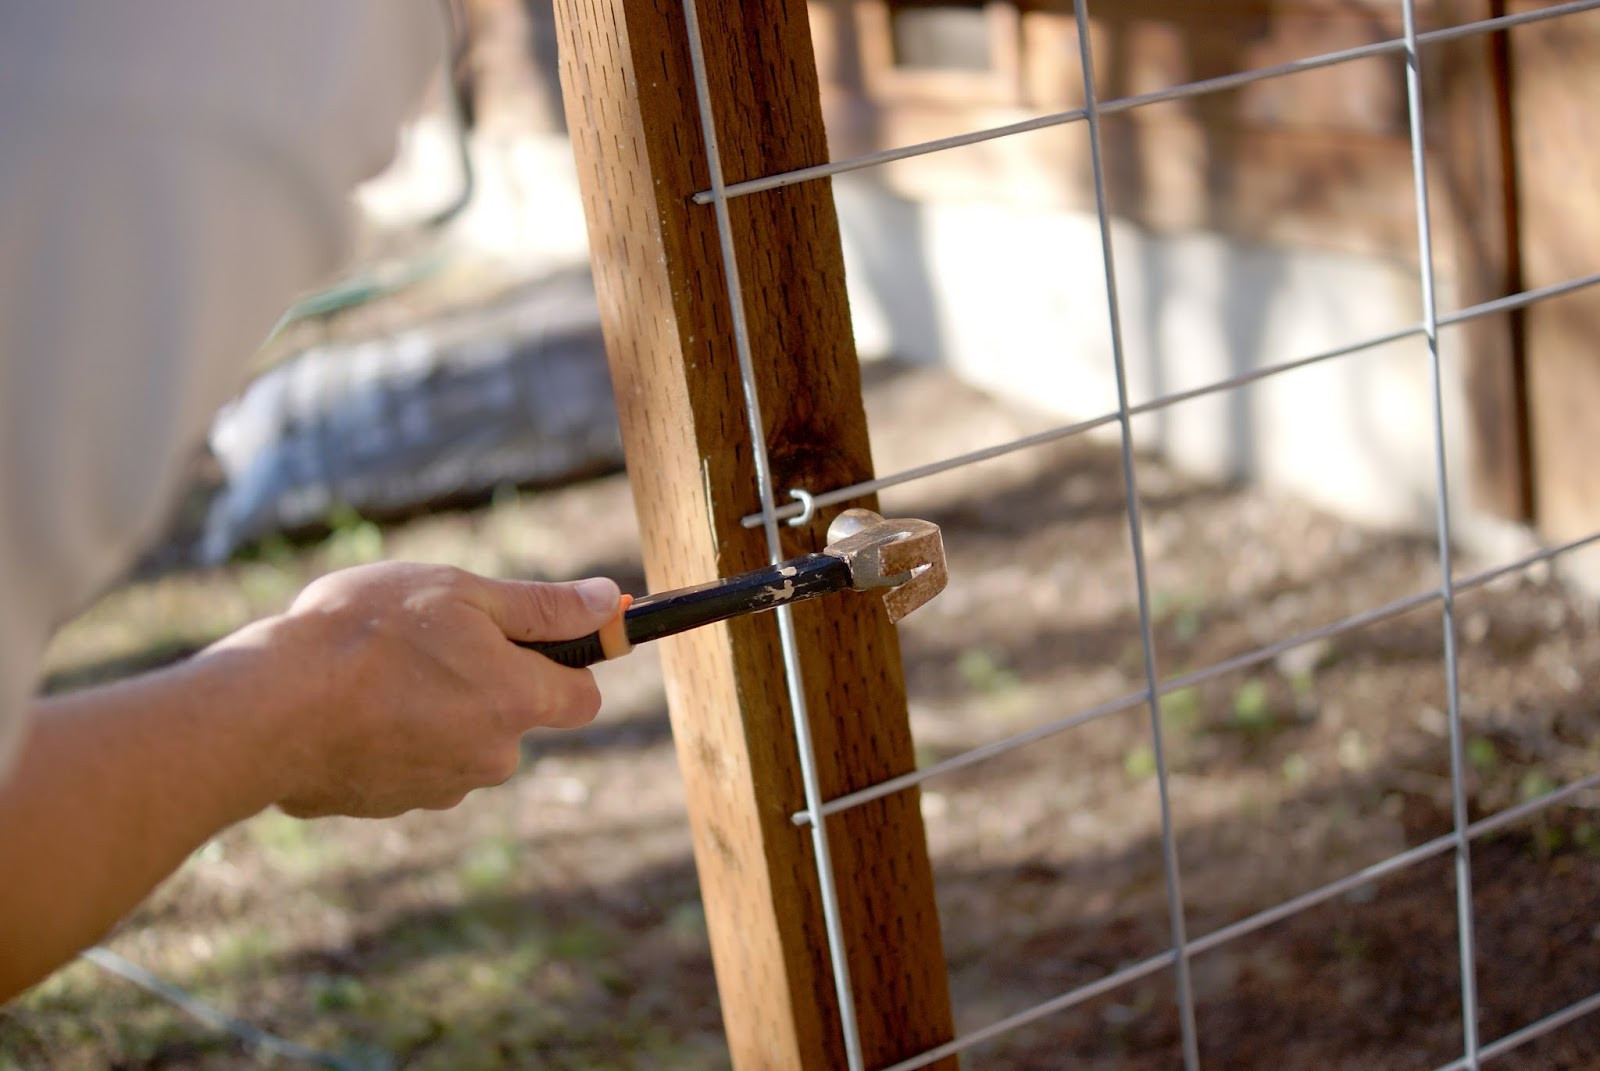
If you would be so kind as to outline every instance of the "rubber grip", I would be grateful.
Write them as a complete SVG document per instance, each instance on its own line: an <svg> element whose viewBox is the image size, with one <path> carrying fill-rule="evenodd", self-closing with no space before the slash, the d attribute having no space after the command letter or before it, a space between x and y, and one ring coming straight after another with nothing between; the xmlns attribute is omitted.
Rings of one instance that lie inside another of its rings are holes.
<svg viewBox="0 0 1600 1071"><path fill-rule="evenodd" d="M560 641L519 642L518 645L537 652L564 666L571 668L584 668L608 659L599 633L595 632L575 639Z"/></svg>
<svg viewBox="0 0 1600 1071"><path fill-rule="evenodd" d="M540 653L569 668L585 668L599 662L625 655L633 649L627 633L626 614L634 600L630 594L621 594L617 615L595 632L575 639L560 641L514 641L517 645Z"/></svg>

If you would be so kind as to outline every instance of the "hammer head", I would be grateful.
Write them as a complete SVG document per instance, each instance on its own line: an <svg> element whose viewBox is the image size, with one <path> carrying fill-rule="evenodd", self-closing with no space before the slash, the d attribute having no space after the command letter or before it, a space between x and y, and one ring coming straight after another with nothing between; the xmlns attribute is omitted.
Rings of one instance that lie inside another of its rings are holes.
<svg viewBox="0 0 1600 1071"><path fill-rule="evenodd" d="M886 589L883 599L890 621L895 623L936 596L946 586L948 574L940 529L931 522L913 519L886 519L868 509L855 508L843 511L829 526L826 553L844 560L849 565L854 590Z"/></svg>

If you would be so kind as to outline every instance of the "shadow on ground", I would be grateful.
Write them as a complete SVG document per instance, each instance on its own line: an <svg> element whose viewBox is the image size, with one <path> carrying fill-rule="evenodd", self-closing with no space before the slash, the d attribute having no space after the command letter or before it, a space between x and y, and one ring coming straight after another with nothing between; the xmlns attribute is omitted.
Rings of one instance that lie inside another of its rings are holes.
<svg viewBox="0 0 1600 1071"><path fill-rule="evenodd" d="M373 829L328 841L329 858L300 882L338 924L238 961L206 991L253 1021L296 1039L385 1049L405 1068L724 1067L718 1006L694 872L684 847L681 798L641 791L672 768L666 714L647 702L628 717L531 743L531 772L503 794L571 780L599 798L485 836L464 817L436 816L412 849L385 857ZM1452 831L1448 726L1439 606L1433 603L1166 696L1162 727L1187 932L1194 940ZM960 1029L973 1030L1163 953L1172 943L1149 714L1141 704L928 782L922 792ZM917 507L943 525L952 555L951 611L935 603L904 626L903 645L923 763L1027 731L1144 686L1143 654L1115 451L1081 443L1039 456L1040 470ZM1204 1066L1232 1068L1438 1068L1461 1054L1460 974L1453 853L1447 845L1413 865L1192 957L1190 966ZM1428 588L1432 560L1426 542L1360 533L1256 492L1200 486L1167 475L1149 495L1153 637L1163 676L1193 670ZM1476 819L1596 771L1600 720L1590 683L1600 675L1600 637L1573 598L1536 577L1461 596L1457 606L1470 813ZM1489 1042L1594 991L1600 968L1600 840L1588 795L1471 845L1481 1038ZM1168 1069L1181 1063L1174 971L1160 964L1140 979L999 1037L969 1054L968 1067ZM63 1016L138 1018L149 1002L126 996L44 998L0 1014L0 1052L27 1066L68 1051L63 1067L212 1068L253 1066L251 1060L192 1027L60 1046ZM244 890L237 906L214 892L156 902L130 926L203 933L244 909L280 933L301 932L268 895ZM1600 1020L1585 1019L1495 1061L1498 1068L1587 1068L1600 1044ZM637 562L585 561L572 574L607 573L642 591Z"/></svg>

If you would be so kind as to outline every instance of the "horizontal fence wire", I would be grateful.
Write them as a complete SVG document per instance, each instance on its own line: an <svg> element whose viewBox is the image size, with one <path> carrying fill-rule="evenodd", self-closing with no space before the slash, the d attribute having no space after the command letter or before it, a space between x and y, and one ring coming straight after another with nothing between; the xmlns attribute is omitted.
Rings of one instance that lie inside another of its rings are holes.
<svg viewBox="0 0 1600 1071"><path fill-rule="evenodd" d="M373 1071L376 1066L388 1066L388 1062L363 1061L305 1046L262 1029L223 1011L140 965L103 946L94 946L79 953L80 958L169 1002L195 1019L213 1028L231 1035L260 1054L306 1063L333 1071Z"/></svg>
<svg viewBox="0 0 1600 1071"><path fill-rule="evenodd" d="M765 527L772 544L778 522L807 511L1119 424L1146 672L1145 688L823 803L808 790L805 810L791 816L796 825L809 825L822 846L827 817L975 765L1109 715L1148 704L1162 792L1161 825L1173 947L884 1069L910 1071L963 1052L998 1036L1160 972L1174 971L1186 1068L1198 1069L1193 997L1187 978L1189 959L1434 858L1454 853L1464 1055L1437 1071L1471 1070L1600 1007L1600 992L1484 1045L1478 1039L1470 842L1600 787L1600 773L1471 823L1467 811L1454 613L1456 595L1599 542L1600 531L1471 575L1455 576L1445 455L1440 329L1519 309L1599 284L1600 271L1443 313L1437 308L1429 214L1421 73L1422 47L1599 9L1600 0L1584 0L1418 32L1415 0L1400 0L1404 36L1108 101L1096 101L1085 2L1074 4L1086 104L1081 107L727 185L713 161L713 189L695 194L694 202L714 205L723 231L724 260L732 258L725 222L729 199L1024 133L1085 122L1089 131L1119 403L1118 410L843 487L789 490L803 502L777 507L770 480L757 480L761 509L742 518L744 527ZM1418 239L1422 320L1368 338L1129 405L1123 369L1109 213L1099 152L1099 119L1150 105L1187 99L1367 58L1403 56ZM1435 474L1439 585L1163 681L1157 673L1144 577L1137 490L1131 465L1131 418L1419 336L1428 348ZM1197 938L1187 938L1161 747L1160 697L1266 662L1294 648L1376 624L1433 604L1442 612L1443 668L1448 686L1452 831ZM830 927L830 948L836 972L843 966L844 950ZM860 1060L847 1014L846 1045L852 1069ZM825 851L817 862L825 893L831 882ZM749 391L748 342L741 342L741 370ZM757 454L765 456L758 423L752 422ZM793 659L785 658L791 684L799 676Z"/></svg>
<svg viewBox="0 0 1600 1071"><path fill-rule="evenodd" d="M1149 692L1142 690L941 760L911 772L830 800L821 807L820 814L826 817L999 756L1086 723L1148 702ZM1430 589L1295 635L1206 667L1165 680L1156 691L1165 695L1268 661L1291 649L1375 624L1442 600L1440 589ZM1600 531L1584 537L1535 551L1499 566L1454 580L1455 592L1470 590L1535 565L1600 542ZM796 825L813 822L813 812L801 810L791 816Z"/></svg>
<svg viewBox="0 0 1600 1071"><path fill-rule="evenodd" d="M738 197L1020 134L1071 124L1087 119L1087 109L1075 108L1003 125L861 155L819 165L764 176L726 185L715 196L725 198ZM1375 56L1404 54L1408 46L1405 36L1247 71L1183 84L1171 88L1099 102L1096 108L1101 115L1121 114L1145 106L1187 99ZM1600 7L1600 0L1577 0L1552 7L1491 18L1416 34L1417 44L1428 45L1509 29L1521 25L1579 13ZM711 204L714 198L713 190L704 190L693 195L695 204Z"/></svg>
<svg viewBox="0 0 1600 1071"><path fill-rule="evenodd" d="M1187 942L1190 955L1208 951L1448 852L1456 847L1456 834L1452 831L1301 895ZM1170 949L1124 967L1096 981L1071 990L882 1070L912 1071L1167 969L1175 963L1175 950ZM1478 839L1590 791L1600 791L1600 774L1594 774L1469 825L1464 832L1469 839ZM1482 1059L1502 1054L1600 1006L1600 993L1483 1047ZM1458 1060L1436 1071L1454 1071L1469 1065Z"/></svg>
<svg viewBox="0 0 1600 1071"><path fill-rule="evenodd" d="M1108 412L1089 419L1053 427L1018 438L909 468L892 474L821 492L808 491L808 503L777 506L771 515L775 521L798 516L808 507L830 506L865 495L1097 430L1119 422L1120 412ZM1255 369L1183 391L1169 393L1130 407L1129 414L1134 417L1336 359L1422 335L1425 329L1420 322L1324 351ZM1439 327L1453 326L1484 317L1512 311L1600 284L1600 271L1480 303L1438 316ZM740 518L742 526L753 529L765 523L769 514L757 511Z"/></svg>
<svg viewBox="0 0 1600 1071"><path fill-rule="evenodd" d="M1480 1051L1480 1062L1487 1062L1592 1012L1600 1009L1600 993L1596 993L1545 1017L1483 1047ZM1471 1065L1465 1057L1442 1067L1437 1071L1463 1071Z"/></svg>

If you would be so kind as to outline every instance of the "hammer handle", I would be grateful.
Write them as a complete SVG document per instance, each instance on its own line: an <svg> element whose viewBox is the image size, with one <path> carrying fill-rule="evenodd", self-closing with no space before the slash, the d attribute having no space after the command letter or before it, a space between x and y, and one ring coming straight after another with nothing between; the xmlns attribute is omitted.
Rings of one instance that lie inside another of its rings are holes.
<svg viewBox="0 0 1600 1071"><path fill-rule="evenodd" d="M767 610L852 587L851 567L842 558L818 551L774 565L706 583L645 596L631 603L623 613L624 642L605 643L604 629L576 639L560 641L515 642L569 667L581 668L627 652L631 646L731 618Z"/></svg>

